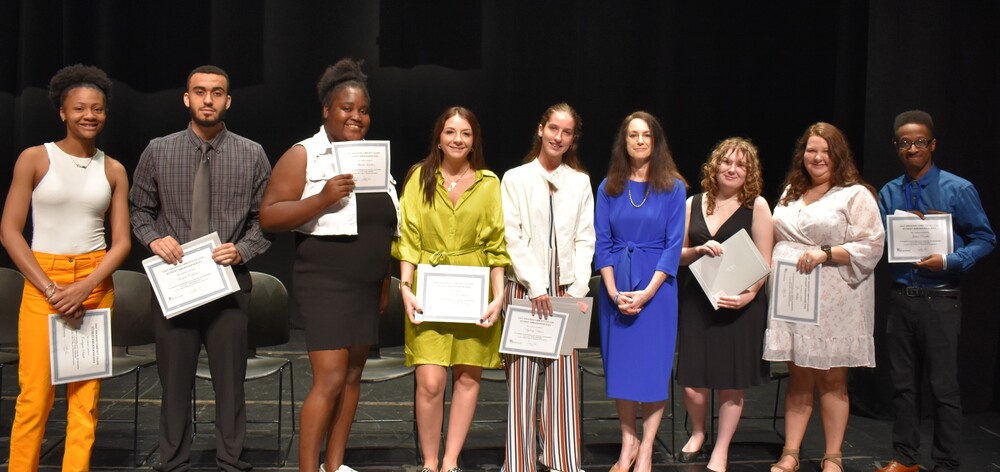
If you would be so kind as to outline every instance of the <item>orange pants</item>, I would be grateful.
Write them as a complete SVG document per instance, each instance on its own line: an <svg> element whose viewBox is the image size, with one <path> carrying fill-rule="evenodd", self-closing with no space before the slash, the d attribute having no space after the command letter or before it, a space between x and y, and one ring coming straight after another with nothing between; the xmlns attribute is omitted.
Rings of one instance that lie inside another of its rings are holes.
<svg viewBox="0 0 1000 472"><path fill-rule="evenodd" d="M40 450L48 417L53 404L55 390L50 378L50 354L48 340L48 314L56 312L42 292L29 282L25 282L18 323L19 359L18 377L20 392L17 398L10 440L10 455L8 467L9 472L36 471L39 465ZM88 471L98 416L97 404L100 387L100 380L88 380L66 384L66 394L68 403L65 449L62 466L63 471ZM34 256L45 273L58 285L66 285L83 279L94 270L106 252L102 250L84 255L54 255L35 252ZM100 283L83 303L87 309L112 307L114 296L113 282L110 277Z"/></svg>

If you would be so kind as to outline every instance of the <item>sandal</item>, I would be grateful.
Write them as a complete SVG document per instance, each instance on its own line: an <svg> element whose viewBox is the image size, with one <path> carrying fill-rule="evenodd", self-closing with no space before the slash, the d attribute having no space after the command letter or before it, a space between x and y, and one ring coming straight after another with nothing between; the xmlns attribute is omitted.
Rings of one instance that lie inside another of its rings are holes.
<svg viewBox="0 0 1000 472"><path fill-rule="evenodd" d="M835 453L831 454L825 454L822 459L821 464L821 470L825 468L825 463L828 461L832 463L837 466L840 470L842 472L845 470L843 466L842 459L842 453Z"/></svg>
<svg viewBox="0 0 1000 472"><path fill-rule="evenodd" d="M776 468L784 472L797 472L800 466L799 459L799 449L791 449L783 448L780 456L778 462L771 464L771 468ZM786 456L791 456L795 461L795 465L791 468L783 467L778 463Z"/></svg>

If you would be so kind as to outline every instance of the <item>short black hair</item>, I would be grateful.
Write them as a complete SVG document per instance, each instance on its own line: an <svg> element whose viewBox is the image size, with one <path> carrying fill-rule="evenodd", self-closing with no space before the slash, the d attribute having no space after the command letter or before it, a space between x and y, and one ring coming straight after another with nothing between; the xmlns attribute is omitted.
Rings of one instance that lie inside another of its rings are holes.
<svg viewBox="0 0 1000 472"><path fill-rule="evenodd" d="M185 89L189 83L192 76L199 73L218 75L223 76L226 80L227 90L231 89L230 88L230 79L228 74L224 70L217 66L211 65L205 65L194 68L188 75L185 85Z"/></svg>
<svg viewBox="0 0 1000 472"><path fill-rule="evenodd" d="M94 66L86 66L79 63L61 68L50 80L48 96L57 109L61 107L64 100L70 90L80 87L89 87L101 91L105 98L105 103L110 97L112 83L107 74L102 70Z"/></svg>
<svg viewBox="0 0 1000 472"><path fill-rule="evenodd" d="M366 98L370 100L369 92L366 85L367 77L363 72L361 68L363 61L359 61L349 58L343 58L327 68L321 77L317 85L318 97L322 106L329 106L333 92L349 86L358 88L364 92Z"/></svg>
<svg viewBox="0 0 1000 472"><path fill-rule="evenodd" d="M894 136L898 132L899 128L907 124L917 124L926 126L932 138L934 135L934 129L933 120L930 114L921 110L910 110L899 114L895 119L893 132Z"/></svg>

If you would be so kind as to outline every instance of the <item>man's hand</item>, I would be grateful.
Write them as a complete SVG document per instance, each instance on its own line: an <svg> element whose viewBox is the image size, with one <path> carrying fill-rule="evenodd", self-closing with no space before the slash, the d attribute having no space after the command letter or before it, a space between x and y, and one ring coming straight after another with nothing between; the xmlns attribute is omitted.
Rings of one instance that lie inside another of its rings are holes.
<svg viewBox="0 0 1000 472"><path fill-rule="evenodd" d="M927 269L931 271L942 271L944 268L944 262L942 254L932 254L932 255L925 257L915 264L917 267Z"/></svg>
<svg viewBox="0 0 1000 472"><path fill-rule="evenodd" d="M165 236L165 237L158 239L152 241L149 246L151 251L163 259L167 263L174 265L182 261L183 250L178 242L171 236Z"/></svg>
<svg viewBox="0 0 1000 472"><path fill-rule="evenodd" d="M221 265L238 265L242 260L240 255L233 243L226 243L217 247L213 250L212 257L215 262Z"/></svg>

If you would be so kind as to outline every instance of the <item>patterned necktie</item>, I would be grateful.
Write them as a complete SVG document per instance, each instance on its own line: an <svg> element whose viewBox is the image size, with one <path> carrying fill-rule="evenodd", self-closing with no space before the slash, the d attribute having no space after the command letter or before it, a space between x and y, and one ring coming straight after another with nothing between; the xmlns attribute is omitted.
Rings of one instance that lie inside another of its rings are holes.
<svg viewBox="0 0 1000 472"><path fill-rule="evenodd" d="M192 240L210 233L211 181L210 161L207 153L211 150L211 144L204 141L200 147L201 155L201 159L195 173L193 186L192 207L191 232L190 236Z"/></svg>

